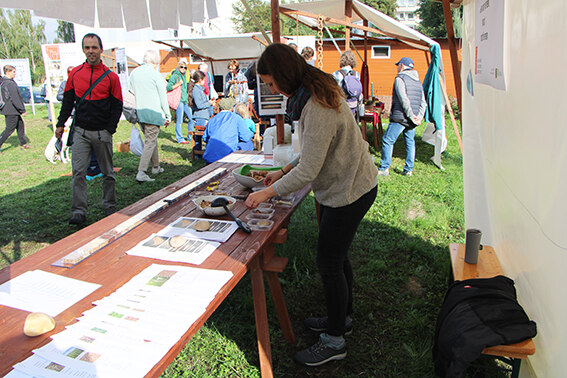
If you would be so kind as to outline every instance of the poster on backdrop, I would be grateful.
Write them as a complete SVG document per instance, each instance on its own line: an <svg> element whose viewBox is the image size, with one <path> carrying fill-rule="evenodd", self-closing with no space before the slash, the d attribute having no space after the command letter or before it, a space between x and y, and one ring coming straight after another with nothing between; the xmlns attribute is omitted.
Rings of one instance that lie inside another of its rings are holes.
<svg viewBox="0 0 567 378"><path fill-rule="evenodd" d="M496 89L502 90L506 89L503 66L504 42L504 22L505 0L477 0L475 4L475 82L489 85Z"/></svg>
<svg viewBox="0 0 567 378"><path fill-rule="evenodd" d="M18 86L23 87L28 87L31 91L32 84L31 73L29 65L29 61L26 57L25 59L0 59L0 70L4 76L4 66L9 65L13 66L16 70L16 75L14 79Z"/></svg>
<svg viewBox="0 0 567 378"><path fill-rule="evenodd" d="M65 43L63 44L48 44L42 45L42 54L45 66L46 74L47 79L54 90L57 90L62 82L67 79L67 68L71 66L75 67L81 64L86 60L80 44L76 43Z"/></svg>
<svg viewBox="0 0 567 378"><path fill-rule="evenodd" d="M127 95L124 93L128 91L128 66L126 53L124 48L114 48L114 54L116 65L116 74L118 75L121 85L123 98Z"/></svg>
<svg viewBox="0 0 567 378"><path fill-rule="evenodd" d="M29 63L29 61L26 57L25 59L0 59L0 71L4 76L4 66L9 65L13 66L16 70L16 74L13 80L17 83L18 87L25 87L29 89L30 97L29 99L32 106L32 111L35 116L35 105L34 100L31 73ZM26 101L25 97L23 101Z"/></svg>

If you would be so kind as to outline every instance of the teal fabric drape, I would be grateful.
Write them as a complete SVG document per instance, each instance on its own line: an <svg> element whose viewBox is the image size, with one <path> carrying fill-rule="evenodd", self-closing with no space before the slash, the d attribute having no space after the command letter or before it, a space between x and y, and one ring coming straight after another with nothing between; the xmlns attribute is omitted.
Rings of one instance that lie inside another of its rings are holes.
<svg viewBox="0 0 567 378"><path fill-rule="evenodd" d="M440 130L444 129L445 122L444 118L443 107L444 102L441 88L439 75L441 72L441 54L439 44L433 44L430 49L431 55L431 61L423 83L424 94L427 102L427 109L424 118L425 121L435 124L435 129Z"/></svg>

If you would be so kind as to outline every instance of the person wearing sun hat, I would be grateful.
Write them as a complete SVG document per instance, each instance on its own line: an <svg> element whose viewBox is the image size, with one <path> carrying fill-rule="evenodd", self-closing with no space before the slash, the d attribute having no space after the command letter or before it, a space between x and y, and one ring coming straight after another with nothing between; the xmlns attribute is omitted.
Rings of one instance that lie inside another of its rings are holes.
<svg viewBox="0 0 567 378"><path fill-rule="evenodd" d="M398 74L395 79L393 88L392 99L392 105L390 113L390 122L384 135L383 140L381 159L378 174L384 176L388 176L392 158L393 146L401 133L403 132L406 146L406 159L404 168L402 174L408 176L412 175L415 157L415 127L420 124L424 116L426 108L426 102L421 81L420 83L418 72L414 70L414 63L412 59L408 57L404 57L396 63Z"/></svg>

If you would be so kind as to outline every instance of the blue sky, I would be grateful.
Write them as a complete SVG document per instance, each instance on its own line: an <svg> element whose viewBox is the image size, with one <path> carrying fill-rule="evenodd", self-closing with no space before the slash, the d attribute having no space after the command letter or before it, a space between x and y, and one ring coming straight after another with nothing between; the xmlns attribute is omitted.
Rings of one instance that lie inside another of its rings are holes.
<svg viewBox="0 0 567 378"><path fill-rule="evenodd" d="M40 17L36 17L32 15L32 19L35 24L38 20L43 20L45 23L45 34L47 39L47 43L52 43L54 39L56 36L56 30L58 26L57 20L49 18Z"/></svg>

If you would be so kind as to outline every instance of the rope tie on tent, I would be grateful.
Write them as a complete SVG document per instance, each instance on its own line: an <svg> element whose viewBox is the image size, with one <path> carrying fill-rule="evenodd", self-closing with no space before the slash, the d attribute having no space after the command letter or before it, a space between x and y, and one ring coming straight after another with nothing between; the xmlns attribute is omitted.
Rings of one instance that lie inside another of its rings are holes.
<svg viewBox="0 0 567 378"><path fill-rule="evenodd" d="M317 42L318 47L317 48L318 55L317 60L317 64L318 68L322 70L323 68L323 16L319 15L317 20L318 20Z"/></svg>

